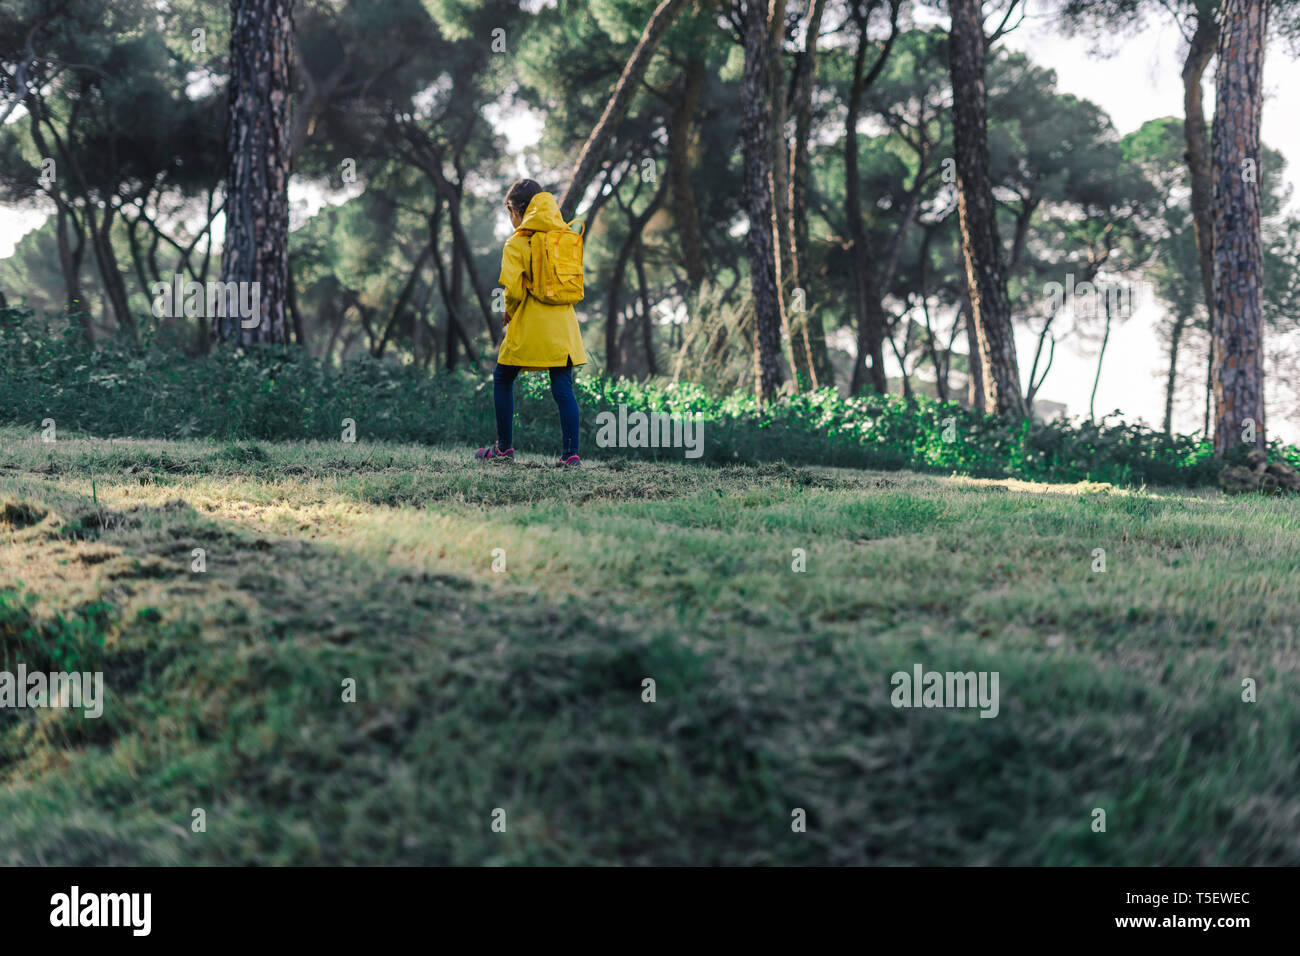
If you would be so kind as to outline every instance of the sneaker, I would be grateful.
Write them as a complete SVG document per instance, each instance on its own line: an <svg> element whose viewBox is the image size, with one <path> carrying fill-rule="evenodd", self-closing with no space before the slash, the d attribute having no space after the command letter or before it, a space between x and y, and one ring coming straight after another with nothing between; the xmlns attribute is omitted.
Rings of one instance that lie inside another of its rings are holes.
<svg viewBox="0 0 1300 956"><path fill-rule="evenodd" d="M475 452L475 459L480 461L503 462L514 462L514 449L500 450L497 442L494 442L492 446L488 447L480 448Z"/></svg>
<svg viewBox="0 0 1300 956"><path fill-rule="evenodd" d="M582 466L581 458L575 454L565 457L561 457L560 462L560 467L579 468Z"/></svg>

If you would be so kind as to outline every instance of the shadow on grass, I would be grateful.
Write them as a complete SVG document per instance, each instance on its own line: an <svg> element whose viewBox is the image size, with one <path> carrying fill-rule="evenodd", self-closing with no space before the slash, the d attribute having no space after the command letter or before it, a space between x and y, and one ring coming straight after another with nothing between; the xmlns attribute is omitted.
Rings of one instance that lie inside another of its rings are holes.
<svg viewBox="0 0 1300 956"><path fill-rule="evenodd" d="M101 731L69 712L31 712L3 728L7 762L0 768L0 845L3 862L81 864L876 863L880 864L1299 862L1286 767L1268 771L1294 733L1295 712L1264 716L1217 696L1198 703L1084 661L957 646L914 635L860 639L827 629L744 640L741 621L691 621L668 607L608 606L482 584L446 568L385 565L347 547L251 530L236 521L199 514L183 501L116 512L43 480L11 478L25 507L48 513L9 531L32 558L26 588L40 597L30 622L97 601L111 608L103 628L103 665L110 696ZM1000 669L1004 696L1000 718L983 721L972 711L892 709L888 673L914 660L934 669ZM1093 806L1105 807L1113 822L1110 836L1088 829ZM190 571L194 548L205 549L206 571ZM790 828L797 808L807 812L807 833ZM491 830L497 808L506 813L505 833ZM205 810L206 831L191 828L195 809ZM646 678L655 680L655 702L644 700Z"/></svg>

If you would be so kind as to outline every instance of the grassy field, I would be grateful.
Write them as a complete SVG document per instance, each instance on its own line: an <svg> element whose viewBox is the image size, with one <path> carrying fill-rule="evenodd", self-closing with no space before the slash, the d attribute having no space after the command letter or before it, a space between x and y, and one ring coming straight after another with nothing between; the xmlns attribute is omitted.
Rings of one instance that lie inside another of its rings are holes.
<svg viewBox="0 0 1300 956"><path fill-rule="evenodd" d="M0 431L0 668L103 670L109 699L99 720L68 710L0 709L0 864L566 863L577 864L1300 864L1300 501L1191 492L1165 493L785 466L725 467L598 458L576 474L524 460L512 467L473 466L466 450L380 445L33 440L31 429ZM924 669L999 672L1001 712L990 720L971 710L891 707L891 673ZM1256 681L1258 702L1242 702L1243 679ZM806 833L791 829L795 808L806 811ZM1106 832L1093 832L1094 808L1106 811ZM794 549L806 551L806 572L792 571ZM643 701L643 679L655 680L655 702Z"/></svg>

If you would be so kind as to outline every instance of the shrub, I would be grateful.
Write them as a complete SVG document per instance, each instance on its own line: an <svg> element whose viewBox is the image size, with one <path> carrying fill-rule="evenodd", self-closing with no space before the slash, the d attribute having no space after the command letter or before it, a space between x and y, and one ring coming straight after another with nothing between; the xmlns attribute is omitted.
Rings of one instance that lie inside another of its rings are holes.
<svg viewBox="0 0 1300 956"><path fill-rule="evenodd" d="M296 348L219 349L199 359L156 343L135 348L115 339L87 348L74 327L58 328L24 310L0 311L0 421L37 428L48 417L61 429L104 437L209 438L223 442L269 440L340 440L345 418L355 420L358 440L473 445L489 443L494 431L489 377L466 372L432 374L411 365L362 357L333 367ZM716 397L700 384L626 381L578 375L583 447L595 455L596 414L626 404L630 411L662 411L674 416L700 415L705 422L703 461L717 463L778 461L883 469L900 469L1061 482L1093 481L1120 484L1200 485L1214 483L1218 468L1207 442L1188 436L1170 436L1109 414L1101 421L1012 422L925 398L873 395L844 398L831 389L789 396L761 408L750 393ZM517 387L517 444L540 451L559 450L558 426L545 375L525 375ZM605 456L681 459L682 449L613 449ZM1300 450L1275 446L1272 452L1300 465Z"/></svg>

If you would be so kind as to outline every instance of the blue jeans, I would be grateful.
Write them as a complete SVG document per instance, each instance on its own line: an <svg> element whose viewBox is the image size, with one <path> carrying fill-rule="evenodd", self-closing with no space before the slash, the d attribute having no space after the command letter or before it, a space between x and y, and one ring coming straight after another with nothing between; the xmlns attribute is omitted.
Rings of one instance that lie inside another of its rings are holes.
<svg viewBox="0 0 1300 956"><path fill-rule="evenodd" d="M559 412L563 446L562 458L578 454L579 438L579 409L573 389L573 366L571 361L565 368L555 367L549 369L551 391ZM499 447L504 451L512 448L514 403L513 398L513 383L522 369L517 366L504 365L497 363L494 372L494 399Z"/></svg>

